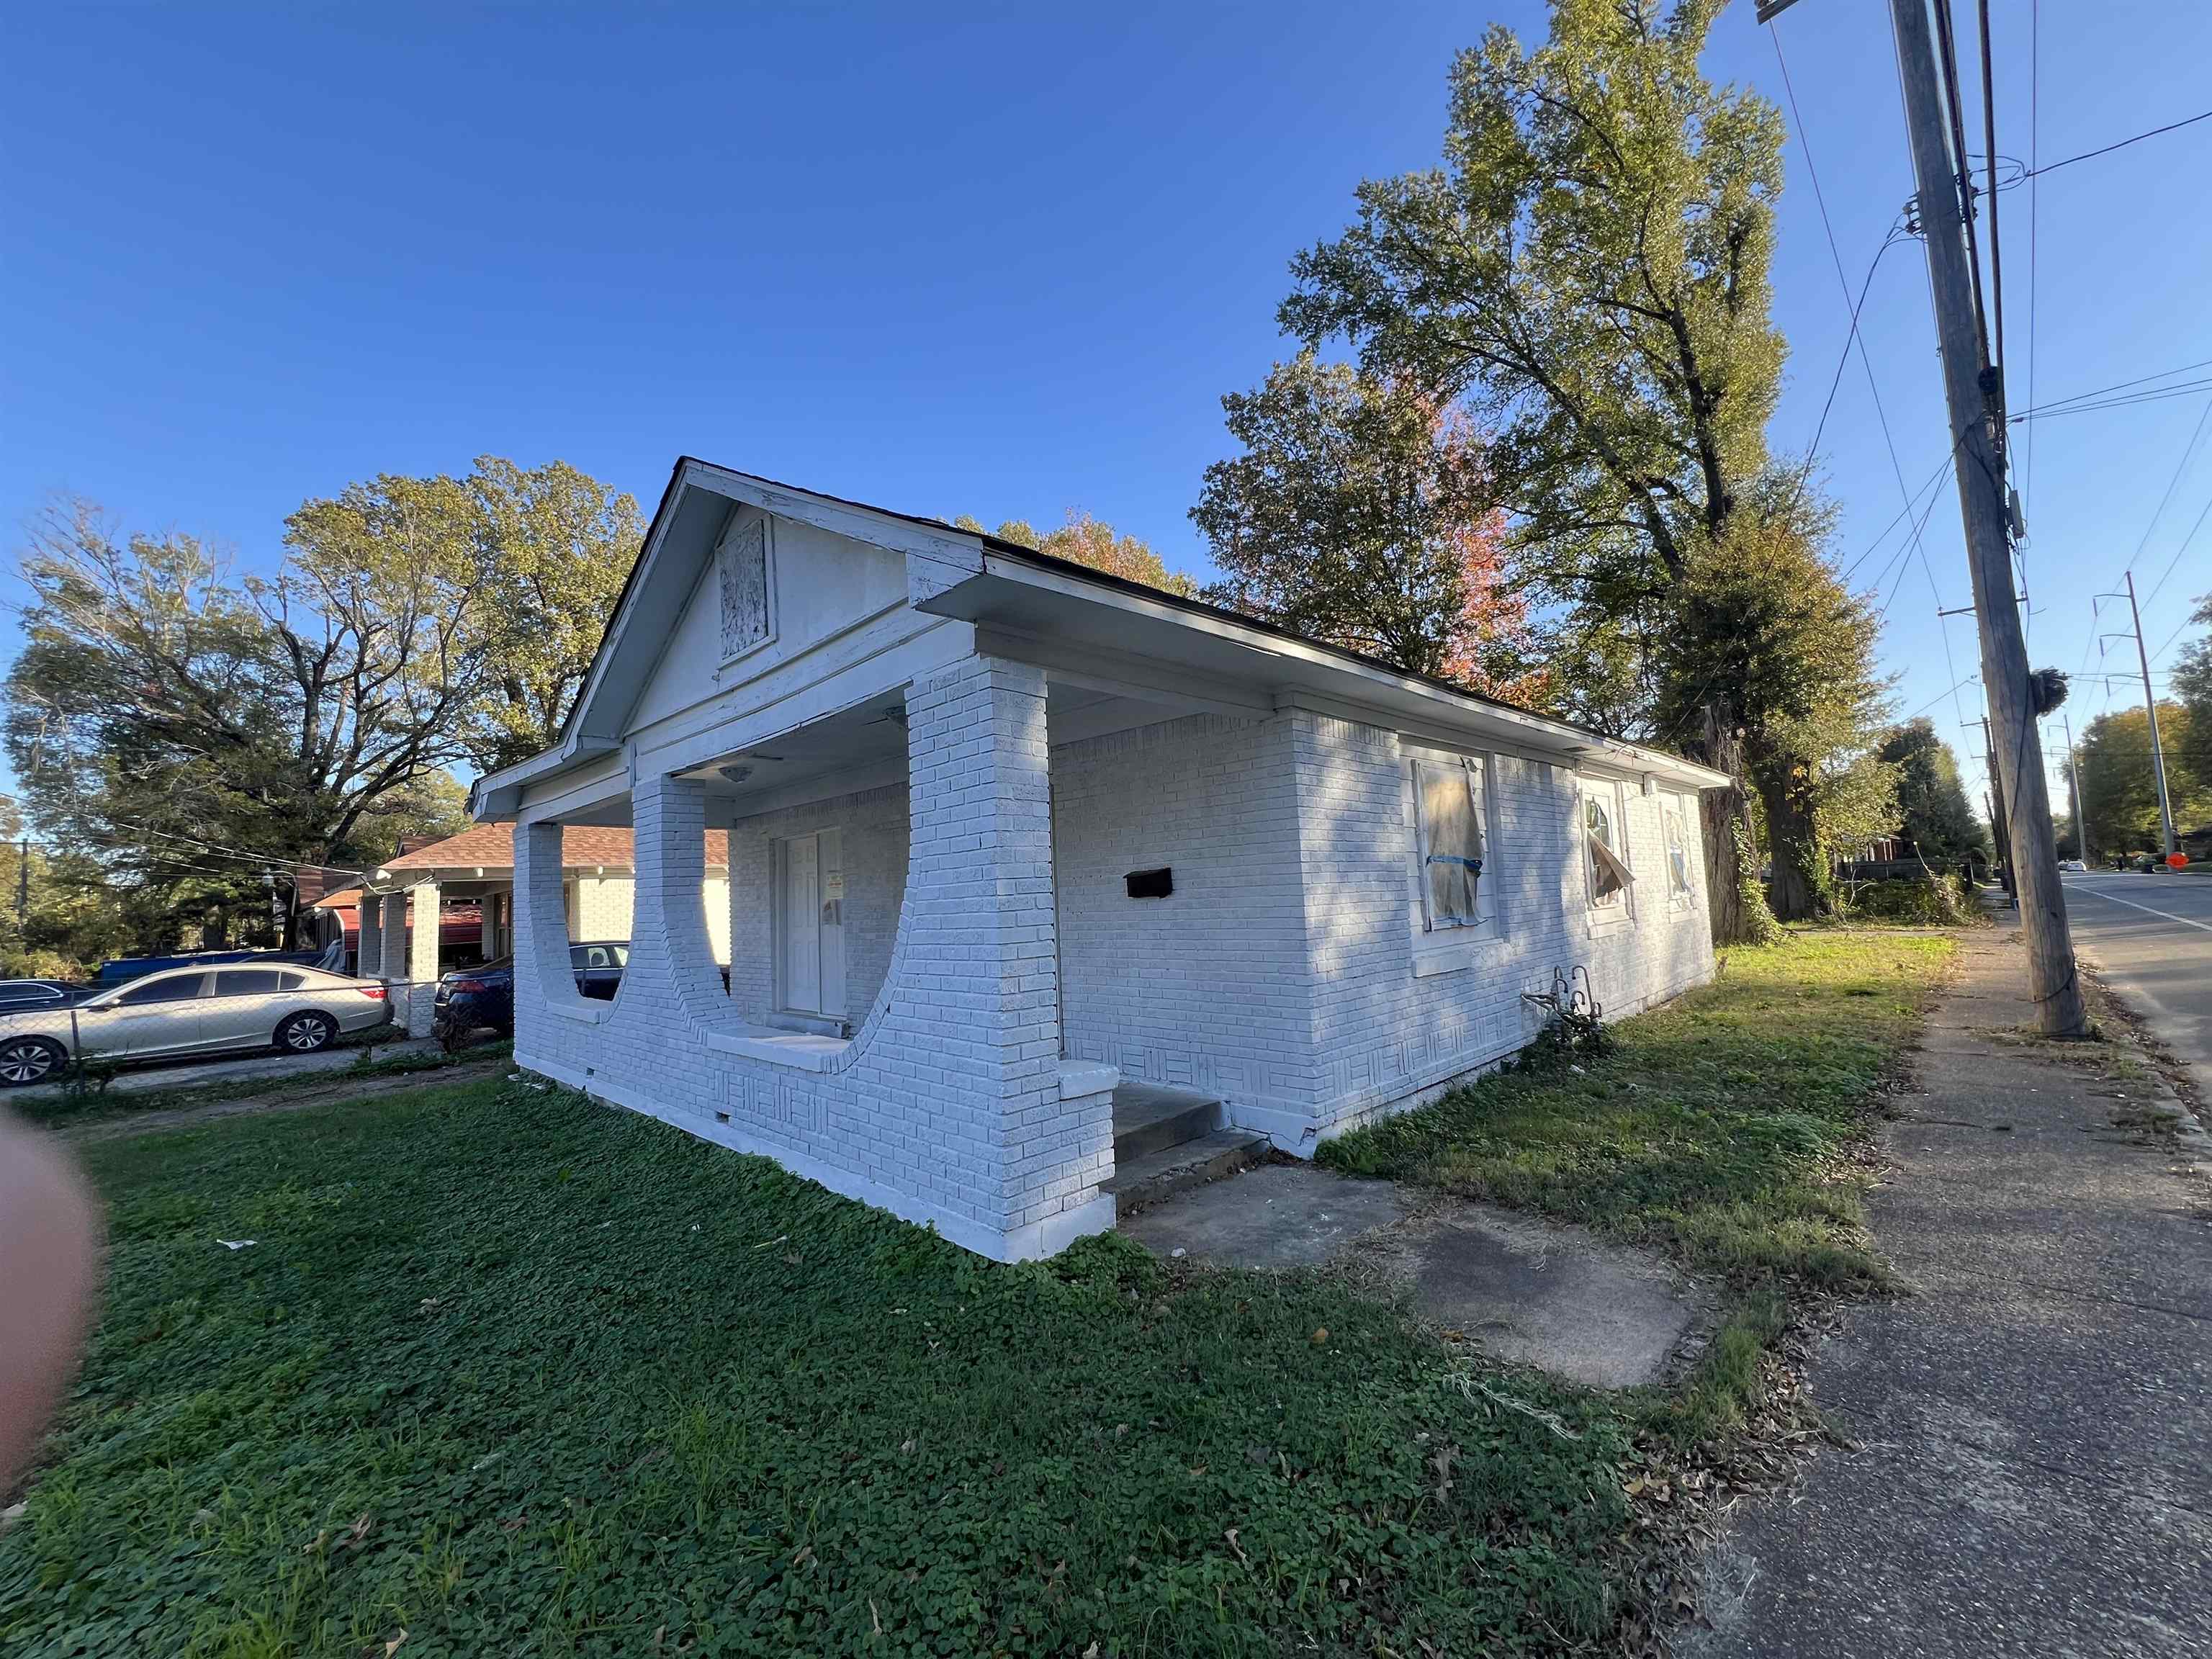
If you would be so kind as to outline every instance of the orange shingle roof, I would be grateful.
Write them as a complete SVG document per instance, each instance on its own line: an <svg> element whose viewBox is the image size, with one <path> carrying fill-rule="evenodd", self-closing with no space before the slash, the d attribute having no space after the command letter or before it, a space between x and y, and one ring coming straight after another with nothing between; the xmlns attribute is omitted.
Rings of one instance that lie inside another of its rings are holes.
<svg viewBox="0 0 2212 1659"><path fill-rule="evenodd" d="M508 869L512 867L514 825L504 823L477 824L459 835L400 855L379 866L380 871L433 870L462 868ZM562 861L565 868L602 866L628 868L634 863L634 833L629 828L599 826L563 826ZM706 833L705 861L710 868L726 870L728 860L727 831L709 829Z"/></svg>

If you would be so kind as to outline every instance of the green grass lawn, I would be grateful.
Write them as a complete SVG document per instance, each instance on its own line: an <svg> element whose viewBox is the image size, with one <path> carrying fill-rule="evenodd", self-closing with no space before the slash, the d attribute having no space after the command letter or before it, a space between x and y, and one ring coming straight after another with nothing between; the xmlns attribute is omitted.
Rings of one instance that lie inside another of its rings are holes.
<svg viewBox="0 0 2212 1659"><path fill-rule="evenodd" d="M84 1376L18 1525L0 1538L0 1651L28 1654L328 1655L449 1653L991 1654L1561 1653L1604 1649L1621 1613L1625 1491L1652 1407L1490 1371L1339 1280L1163 1267L1119 1238L1089 1241L1053 1264L994 1267L903 1224L647 1120L495 1079L92 1146L88 1161L112 1208L108 1299ZM1548 1211L1666 1247L1735 1285L1873 1283L1852 1176L1835 1168L1949 949L1942 939L1824 933L1732 957L1723 982L1620 1030L1604 1059L1497 1079L1332 1149L1336 1162Z"/></svg>
<svg viewBox="0 0 2212 1659"><path fill-rule="evenodd" d="M404 1655L544 1652L781 1654L1268 1654L1311 1638L1330 1651L1564 1651L1601 1639L1613 1618L1604 1555L1625 1522L1626 1432L1602 1401L1516 1376L1488 1385L1560 1419L1565 1434L1466 1386L1467 1364L1385 1308L1322 1280L1163 1271L1133 1244L1101 1239L1048 1266L990 1267L931 1236L648 1121L496 1080L106 1144L88 1160L112 1207L109 1300L80 1387L21 1523L0 1540L0 1650L10 1654L355 1655L408 1632Z"/></svg>

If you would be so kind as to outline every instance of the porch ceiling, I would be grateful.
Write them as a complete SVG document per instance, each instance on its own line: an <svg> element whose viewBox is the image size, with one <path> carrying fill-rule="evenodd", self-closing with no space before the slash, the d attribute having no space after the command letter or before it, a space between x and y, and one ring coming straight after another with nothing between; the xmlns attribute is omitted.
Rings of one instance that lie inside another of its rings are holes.
<svg viewBox="0 0 2212 1659"><path fill-rule="evenodd" d="M802 801L905 781L908 763L903 696L893 695L823 718L775 738L729 752L681 775L705 784L708 796L744 816ZM1056 680L1048 684L1047 710L1049 741L1057 744L1164 721L1188 710L1174 700L1146 701ZM629 801L623 797L563 821L579 823L628 823Z"/></svg>

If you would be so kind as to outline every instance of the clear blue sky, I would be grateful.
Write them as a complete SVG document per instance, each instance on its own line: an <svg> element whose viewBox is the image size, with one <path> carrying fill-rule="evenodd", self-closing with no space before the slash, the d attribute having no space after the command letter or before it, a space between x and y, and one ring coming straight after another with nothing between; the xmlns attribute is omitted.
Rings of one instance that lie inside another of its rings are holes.
<svg viewBox="0 0 2212 1659"><path fill-rule="evenodd" d="M1149 539L1175 564L1203 565L1186 515L1204 465L1225 450L1217 402L1285 352L1272 322L1291 253L1346 222L1355 182L1435 161L1449 58L1494 15L1540 33L1541 8L1516 4L787 8L19 6L0 27L0 521L13 528L58 489L98 498L137 527L190 529L268 565L293 507L372 472L459 471L478 453L568 460L653 502L679 452L911 511L1051 522L1080 507ZM2211 357L2211 122L2045 177L2036 208L2034 396L2042 401ZM2029 500L2033 656L2073 672L2088 652L2090 599L2131 561L2148 590L2212 493L2211 443L2150 525L2207 398L2203 393L2039 427ZM1998 0L1999 150L2047 162L2212 106L2212 7L2045 0L2037 125L2030 133L2029 0ZM1851 288L1911 190L1884 8L1873 0L1800 0L1779 30ZM1968 600L1955 501L1947 493L1928 519L1924 550L1883 583L1900 713L1978 714L1972 627L1932 613ZM1778 316L1794 348L1777 447L1808 439L1843 344L1846 311L1794 124L1776 274ZM1864 324L1907 488L1924 482L1947 444L1920 247L1907 242L1882 259ZM1850 364L1823 439L1849 562L1899 512L1900 494L1861 368ZM2028 403L2029 196L2002 198L2013 402ZM1782 96L1773 45L1741 0L1717 26L1710 70ZM2212 581L2210 524L2144 614L2155 647ZM2082 684L2076 731L2107 690Z"/></svg>

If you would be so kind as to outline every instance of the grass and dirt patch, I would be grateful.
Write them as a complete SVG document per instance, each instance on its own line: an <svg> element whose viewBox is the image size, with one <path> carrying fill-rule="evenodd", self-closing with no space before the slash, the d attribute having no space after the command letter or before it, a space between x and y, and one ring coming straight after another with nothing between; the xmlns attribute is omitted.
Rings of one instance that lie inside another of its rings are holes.
<svg viewBox="0 0 2212 1659"><path fill-rule="evenodd" d="M1688 1455L1769 1407L1779 1378L1771 1358L1808 1309L1825 1298L1887 1293L1893 1282L1868 1235L1864 1197L1877 1172L1871 1139L1885 1098L1955 951L1942 933L1796 929L1777 945L1728 951L1718 981L1610 1030L1603 1054L1548 1056L1325 1146L1321 1158L1350 1174L1382 1177L1552 1216L1664 1254L1722 1287L1723 1316L1686 1383L1642 1398L1644 1428L1672 1454Z"/></svg>
<svg viewBox="0 0 2212 1659"><path fill-rule="evenodd" d="M187 1115L204 1108L283 1097L317 1101L341 1097L366 1082L420 1076L461 1068L480 1069L512 1058L512 1042L506 1040L481 1043L451 1054L435 1049L403 1048L392 1052L404 1034L398 1038L383 1035L345 1045L355 1048L354 1059L347 1066L286 1072L185 1085L117 1090L110 1086L123 1069L113 1062L88 1062L81 1078L75 1073L58 1088L43 1089L4 1101L29 1121L58 1127L100 1125L161 1115Z"/></svg>
<svg viewBox="0 0 2212 1659"><path fill-rule="evenodd" d="M1710 1472L1668 1451L1741 1420L1800 1295L1887 1283L1863 1231L1866 1127L1950 949L1941 937L1822 933L1731 957L1721 982L1613 1031L1611 1049L1504 1075L1338 1145L1337 1164L1565 1218L1667 1252L1727 1287L1731 1316L1679 1389L1595 1394L1486 1364L1338 1273L1266 1274L1160 1263L1123 1238L1089 1240L1052 1263L1000 1267L781 1172L577 1097L494 1079L88 1147L88 1161L111 1206L108 1301L79 1388L17 1526L0 1539L0 1648L13 1653L315 1654L498 1652L1210 1655L1603 1652L1642 1642L1670 1587L1647 1522L1656 1504L1691 1510Z"/></svg>

